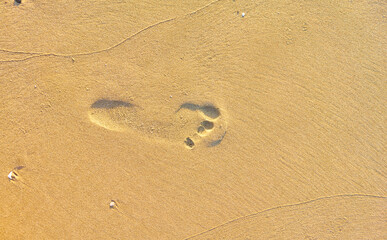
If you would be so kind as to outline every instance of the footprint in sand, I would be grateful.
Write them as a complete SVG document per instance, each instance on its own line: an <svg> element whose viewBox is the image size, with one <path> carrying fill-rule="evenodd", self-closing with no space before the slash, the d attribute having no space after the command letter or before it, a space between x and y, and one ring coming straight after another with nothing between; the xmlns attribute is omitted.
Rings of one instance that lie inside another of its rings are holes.
<svg viewBox="0 0 387 240"><path fill-rule="evenodd" d="M184 103L172 114L167 114L161 111L144 109L134 104L128 102L117 100L99 99L90 106L88 113L90 121L97 125L112 131L139 131L144 135L156 139L161 139L184 144L187 148L192 149L201 145L209 147L213 147L219 145L222 141L226 133L226 123L219 109L211 104L206 104L202 105L191 103Z"/></svg>

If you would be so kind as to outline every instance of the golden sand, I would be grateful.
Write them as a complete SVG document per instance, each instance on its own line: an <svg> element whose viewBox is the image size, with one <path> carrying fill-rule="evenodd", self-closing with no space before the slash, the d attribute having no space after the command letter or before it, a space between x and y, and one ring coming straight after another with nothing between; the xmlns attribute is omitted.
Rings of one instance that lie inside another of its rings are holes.
<svg viewBox="0 0 387 240"><path fill-rule="evenodd" d="M10 0L0 0L0 7L0 211L0 239L383 239L387 237L386 222L386 85L386 3L382 1L289 1L199 0L159 1L50 1L24 0L17 6Z"/></svg>

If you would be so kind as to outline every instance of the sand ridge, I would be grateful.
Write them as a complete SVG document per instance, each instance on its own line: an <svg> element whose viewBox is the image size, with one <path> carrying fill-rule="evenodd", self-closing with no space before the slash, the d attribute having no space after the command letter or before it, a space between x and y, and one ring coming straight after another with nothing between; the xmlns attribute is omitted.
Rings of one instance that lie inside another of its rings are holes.
<svg viewBox="0 0 387 240"><path fill-rule="evenodd" d="M108 51L117 47L134 37L141 33L159 25L165 23L175 20L175 19L179 17L175 17L160 21L154 24L148 26L136 32L130 36L111 46L104 49L94 51L90 52L68 54L52 53L34 52L16 51L4 49L0 49L0 52L4 54L8 54L12 56L15 55L33 55L28 57L19 59L1 60L0 62L16 62L23 61L34 58L39 57L45 57L50 56L68 58L74 60L74 57L80 56L97 54L103 52ZM195 14L216 3L221 0L216 0L211 2L187 14L182 16L187 16Z"/></svg>
<svg viewBox="0 0 387 240"><path fill-rule="evenodd" d="M354 234L353 229L360 227L358 222L352 214L347 212L349 207L353 212L368 199L375 204L370 208L385 205L386 198L381 196L357 194L348 194L333 196L323 197L304 202L271 208L260 212L232 220L219 226L210 229L185 239L269 239L267 238L284 239L318 239L323 237L327 239L342 238L354 238L358 239L369 238L369 231L373 232L373 235L384 235L381 224L378 220L378 217L383 218L381 211L378 216L369 216L374 225L372 230L368 229ZM364 210L362 217L367 218L363 215L368 215L371 213ZM292 219L290 224L288 220L281 220L288 218ZM276 225L270 225L270 222L276 222ZM338 207L339 202L344 203ZM335 214L330 213L335 210ZM328 220L325 216L330 216ZM365 208L360 207L363 211Z"/></svg>

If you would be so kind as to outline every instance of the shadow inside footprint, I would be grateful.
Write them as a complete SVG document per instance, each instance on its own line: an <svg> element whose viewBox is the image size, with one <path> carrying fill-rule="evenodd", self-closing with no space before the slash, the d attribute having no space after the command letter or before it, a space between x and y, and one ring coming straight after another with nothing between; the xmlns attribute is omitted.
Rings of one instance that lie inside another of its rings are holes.
<svg viewBox="0 0 387 240"><path fill-rule="evenodd" d="M224 138L227 132L223 132L225 133L218 139L209 143L208 146L208 147L212 147L216 146L220 144Z"/></svg>
<svg viewBox="0 0 387 240"><path fill-rule="evenodd" d="M91 105L91 108L110 109L118 107L129 107L133 106L133 105L127 102L115 100L99 99L101 100L98 100Z"/></svg>
<svg viewBox="0 0 387 240"><path fill-rule="evenodd" d="M198 110L208 117L215 119L219 117L220 116L220 112L219 109L212 105L206 104L208 105L199 105L191 103L183 103L176 112L180 111L182 109L187 109L192 111L196 111Z"/></svg>
<svg viewBox="0 0 387 240"><path fill-rule="evenodd" d="M219 109L211 105L203 105L205 106L201 106L200 109L203 113L204 114L209 117L215 119L219 117L220 116L220 112Z"/></svg>
<svg viewBox="0 0 387 240"><path fill-rule="evenodd" d="M213 129L214 125L214 123L210 121L204 120L206 121L204 121L200 124L205 128L203 129L209 130Z"/></svg>
<svg viewBox="0 0 387 240"><path fill-rule="evenodd" d="M200 105L195 104L191 103L186 103L182 104L176 112L180 111L182 109L187 109L193 111L199 110L200 109Z"/></svg>

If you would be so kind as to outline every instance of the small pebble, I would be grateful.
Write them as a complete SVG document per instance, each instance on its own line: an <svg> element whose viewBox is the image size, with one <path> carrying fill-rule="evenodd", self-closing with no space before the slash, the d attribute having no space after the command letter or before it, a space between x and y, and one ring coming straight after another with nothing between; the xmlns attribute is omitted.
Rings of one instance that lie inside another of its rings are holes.
<svg viewBox="0 0 387 240"><path fill-rule="evenodd" d="M109 205L110 208L114 208L116 204L114 200L111 200L110 204Z"/></svg>
<svg viewBox="0 0 387 240"><path fill-rule="evenodd" d="M245 15L244 11L242 14L242 17L246 16Z"/></svg>
<svg viewBox="0 0 387 240"><path fill-rule="evenodd" d="M172 95L170 95L170 98L172 98Z"/></svg>

